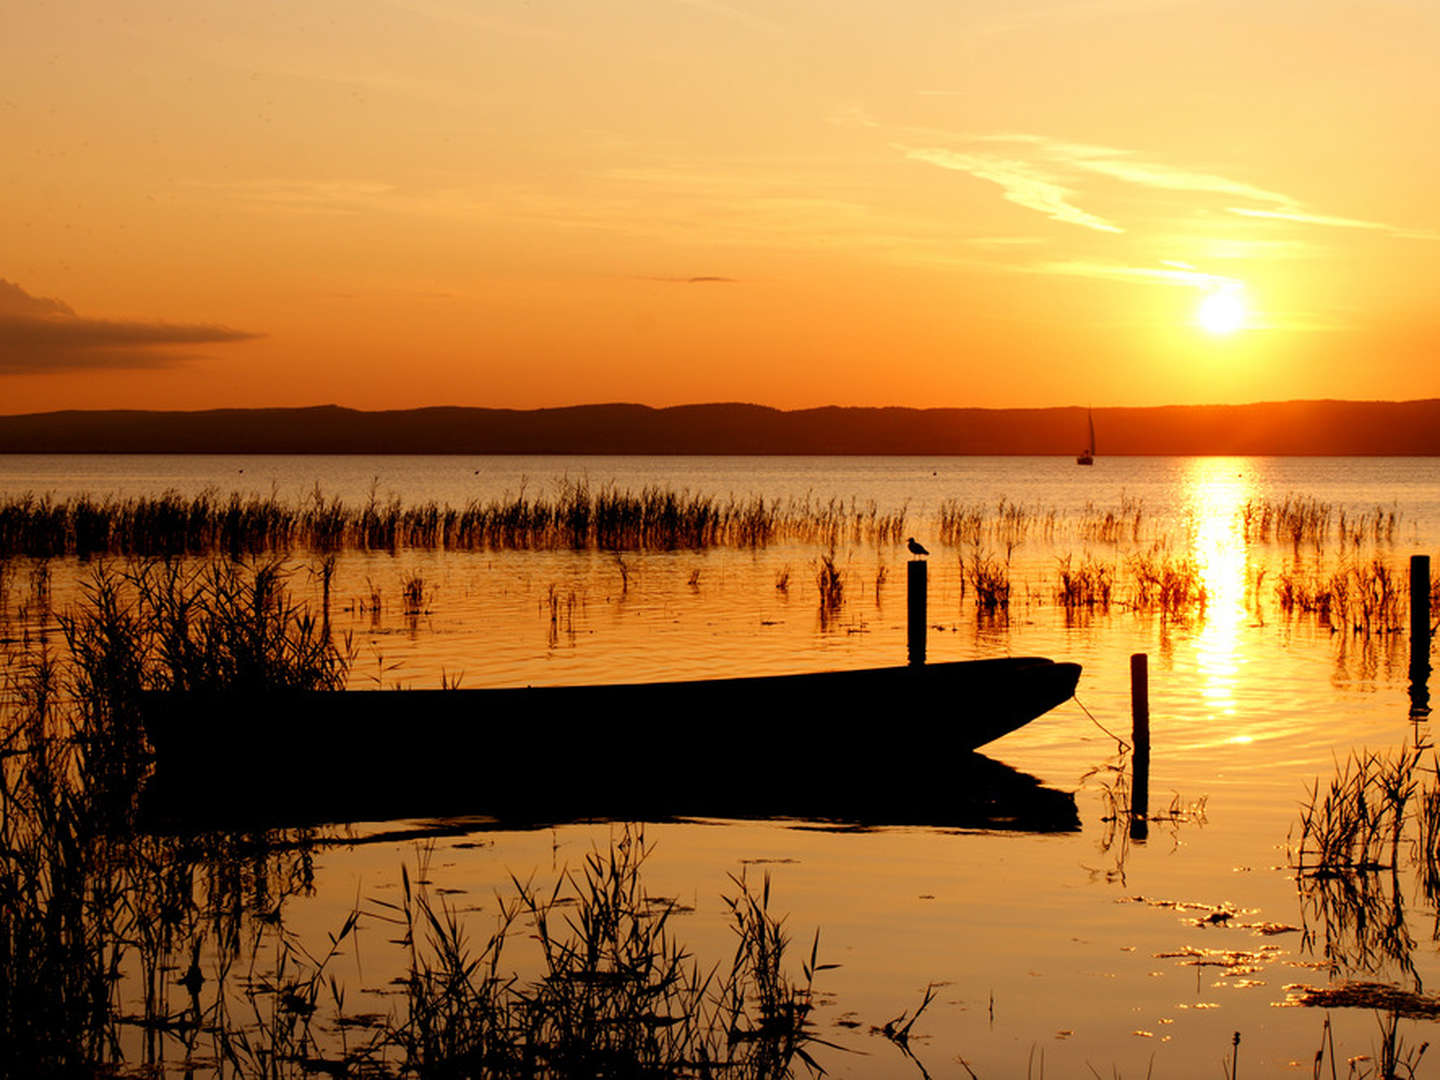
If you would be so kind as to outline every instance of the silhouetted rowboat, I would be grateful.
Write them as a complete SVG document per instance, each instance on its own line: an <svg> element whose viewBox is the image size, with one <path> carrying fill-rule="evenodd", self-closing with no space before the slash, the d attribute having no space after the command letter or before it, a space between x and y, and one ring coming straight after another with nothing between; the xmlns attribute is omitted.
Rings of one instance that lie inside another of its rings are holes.
<svg viewBox="0 0 1440 1080"><path fill-rule="evenodd" d="M510 814L520 812L616 814L654 804L672 808L720 794L743 803L746 792L787 793L783 803L803 815L807 801L851 784L903 798L914 783L945 783L947 763L1015 730L1073 696L1081 668L1043 658L1006 658L849 671L645 684L453 690L376 690L231 696L147 695L144 723L158 763L153 781L171 807L192 800L306 800L327 820L453 812ZM335 801L356 803L357 811L342 811ZM404 810L419 799L427 809Z"/></svg>

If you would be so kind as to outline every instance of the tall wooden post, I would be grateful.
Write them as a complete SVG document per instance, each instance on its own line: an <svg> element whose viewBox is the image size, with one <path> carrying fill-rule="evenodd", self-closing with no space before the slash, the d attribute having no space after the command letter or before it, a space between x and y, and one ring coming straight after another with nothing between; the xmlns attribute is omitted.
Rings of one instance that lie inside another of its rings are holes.
<svg viewBox="0 0 1440 1080"><path fill-rule="evenodd" d="M907 627L908 657L910 665L923 665L926 661L927 607L927 577L928 563L923 560L911 560L907 565L907 578L908 620Z"/></svg>
<svg viewBox="0 0 1440 1080"><path fill-rule="evenodd" d="M1412 555L1410 562L1410 602L1411 606L1410 633L1411 658L1410 667L1412 672L1429 671L1430 633L1430 560L1428 555Z"/></svg>
<svg viewBox="0 0 1440 1080"><path fill-rule="evenodd" d="M1430 624L1430 561L1428 555L1412 555L1410 562L1410 692L1412 717L1419 719L1430 714L1428 680L1431 669L1429 659L1431 639Z"/></svg>
<svg viewBox="0 0 1440 1080"><path fill-rule="evenodd" d="M1148 787L1150 759L1150 737L1148 691L1148 656L1142 652L1131 656L1132 706L1132 741L1133 747L1130 828L1131 839L1144 840L1148 835Z"/></svg>

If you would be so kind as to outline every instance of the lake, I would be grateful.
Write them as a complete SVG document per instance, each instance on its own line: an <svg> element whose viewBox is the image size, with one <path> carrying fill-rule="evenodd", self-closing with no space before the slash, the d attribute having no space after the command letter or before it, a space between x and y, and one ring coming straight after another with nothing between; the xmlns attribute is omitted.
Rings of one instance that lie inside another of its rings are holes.
<svg viewBox="0 0 1440 1080"><path fill-rule="evenodd" d="M298 505L320 494L350 506L546 499L580 483L593 492L659 488L726 501L763 500L794 527L765 545L656 550L443 548L341 551L330 579L329 626L352 653L351 687L512 686L662 680L881 666L905 662L907 535L929 547L929 659L1042 655L1084 666L1075 700L983 749L984 755L1074 797L1081 827L1064 832L715 819L647 823L646 890L681 902L671 929L706 964L729 957L728 875L768 884L800 959L819 930L817 989L820 1063L833 1075L1223 1077L1234 1060L1243 1075L1308 1075L1326 1032L1341 1060L1382 1050L1375 1009L1301 1007L1299 989L1367 980L1423 992L1438 978L1435 897L1407 854L1393 875L1367 875L1356 901L1328 879L1296 878L1300 809L1358 749L1394 754L1429 732L1410 718L1408 638L1369 591L1403 587L1411 554L1433 554L1440 535L1440 459L1099 458L1090 469L1056 458L813 458L0 457L0 497L260 496ZM514 877L543 884L625 832L620 823L592 822L523 830L464 820L354 823L305 833L302 883L285 902L285 927L316 956L356 904L366 913L332 965L350 1014L385 1014L405 964L380 913L403 892L402 867L448 899L483 937ZM919 766L944 713L770 715L762 703L721 732L673 722L678 765L716 739L763 741L768 726L803 724L823 741L909 743ZM6 578L6 641L54 631L53 612L75 601L96 563L63 556L44 562L12 557ZM1149 654L1152 733L1149 836L1132 840L1116 813L1128 767L1131 654ZM227 1071L211 1051L132 1025L121 1040L128 1064L163 1059L165 1073ZM322 604L320 555L301 549L286 553L288 588L301 603ZM907 1055L877 1029L920 1005L929 986L937 995L913 1026ZM1065 576L1083 569L1112 588L1107 602L1065 600ZM977 568L990 568L1009 585L1008 610L977 606ZM287 761L278 747L275 776L256 777L256 797L325 763ZM751 785L780 785L806 762L758 758ZM843 599L824 609L816 580L826 556L841 573ZM1430 1020L1401 1019L1396 1036L1411 1055L1432 1035ZM1312 600L1338 574L1349 583L1347 615ZM1171 605L1153 596L1163 578L1188 590ZM624 718L594 717L624 738ZM218 964L213 936L196 957ZM562 752L536 731L536 753Z"/></svg>

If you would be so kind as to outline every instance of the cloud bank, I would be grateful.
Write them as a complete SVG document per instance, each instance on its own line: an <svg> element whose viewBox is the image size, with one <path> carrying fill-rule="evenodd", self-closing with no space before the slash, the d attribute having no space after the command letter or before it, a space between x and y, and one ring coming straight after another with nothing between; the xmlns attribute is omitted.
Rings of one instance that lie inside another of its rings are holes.
<svg viewBox="0 0 1440 1080"><path fill-rule="evenodd" d="M253 339L261 335L210 324L174 324L165 322L94 319L79 316L69 305L57 299L33 296L17 285L0 278L0 374L40 374L90 370L151 370L173 366L189 358L172 350L174 346L222 343Z"/></svg>

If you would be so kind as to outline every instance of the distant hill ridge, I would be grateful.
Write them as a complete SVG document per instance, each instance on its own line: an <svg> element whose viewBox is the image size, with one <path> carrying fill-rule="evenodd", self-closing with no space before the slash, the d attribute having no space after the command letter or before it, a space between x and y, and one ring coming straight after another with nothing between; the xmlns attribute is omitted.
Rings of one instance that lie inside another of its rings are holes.
<svg viewBox="0 0 1440 1080"><path fill-rule="evenodd" d="M192 411L65 411L0 417L0 453L573 454L1072 455L1084 446L1086 409L1078 407L1027 409L830 407L787 411L756 405L723 403L656 408L634 404L601 404L531 410L443 407L369 412L334 406ZM1440 399L1401 402L1301 401L1256 404L1094 409L1098 455L1440 455Z"/></svg>

